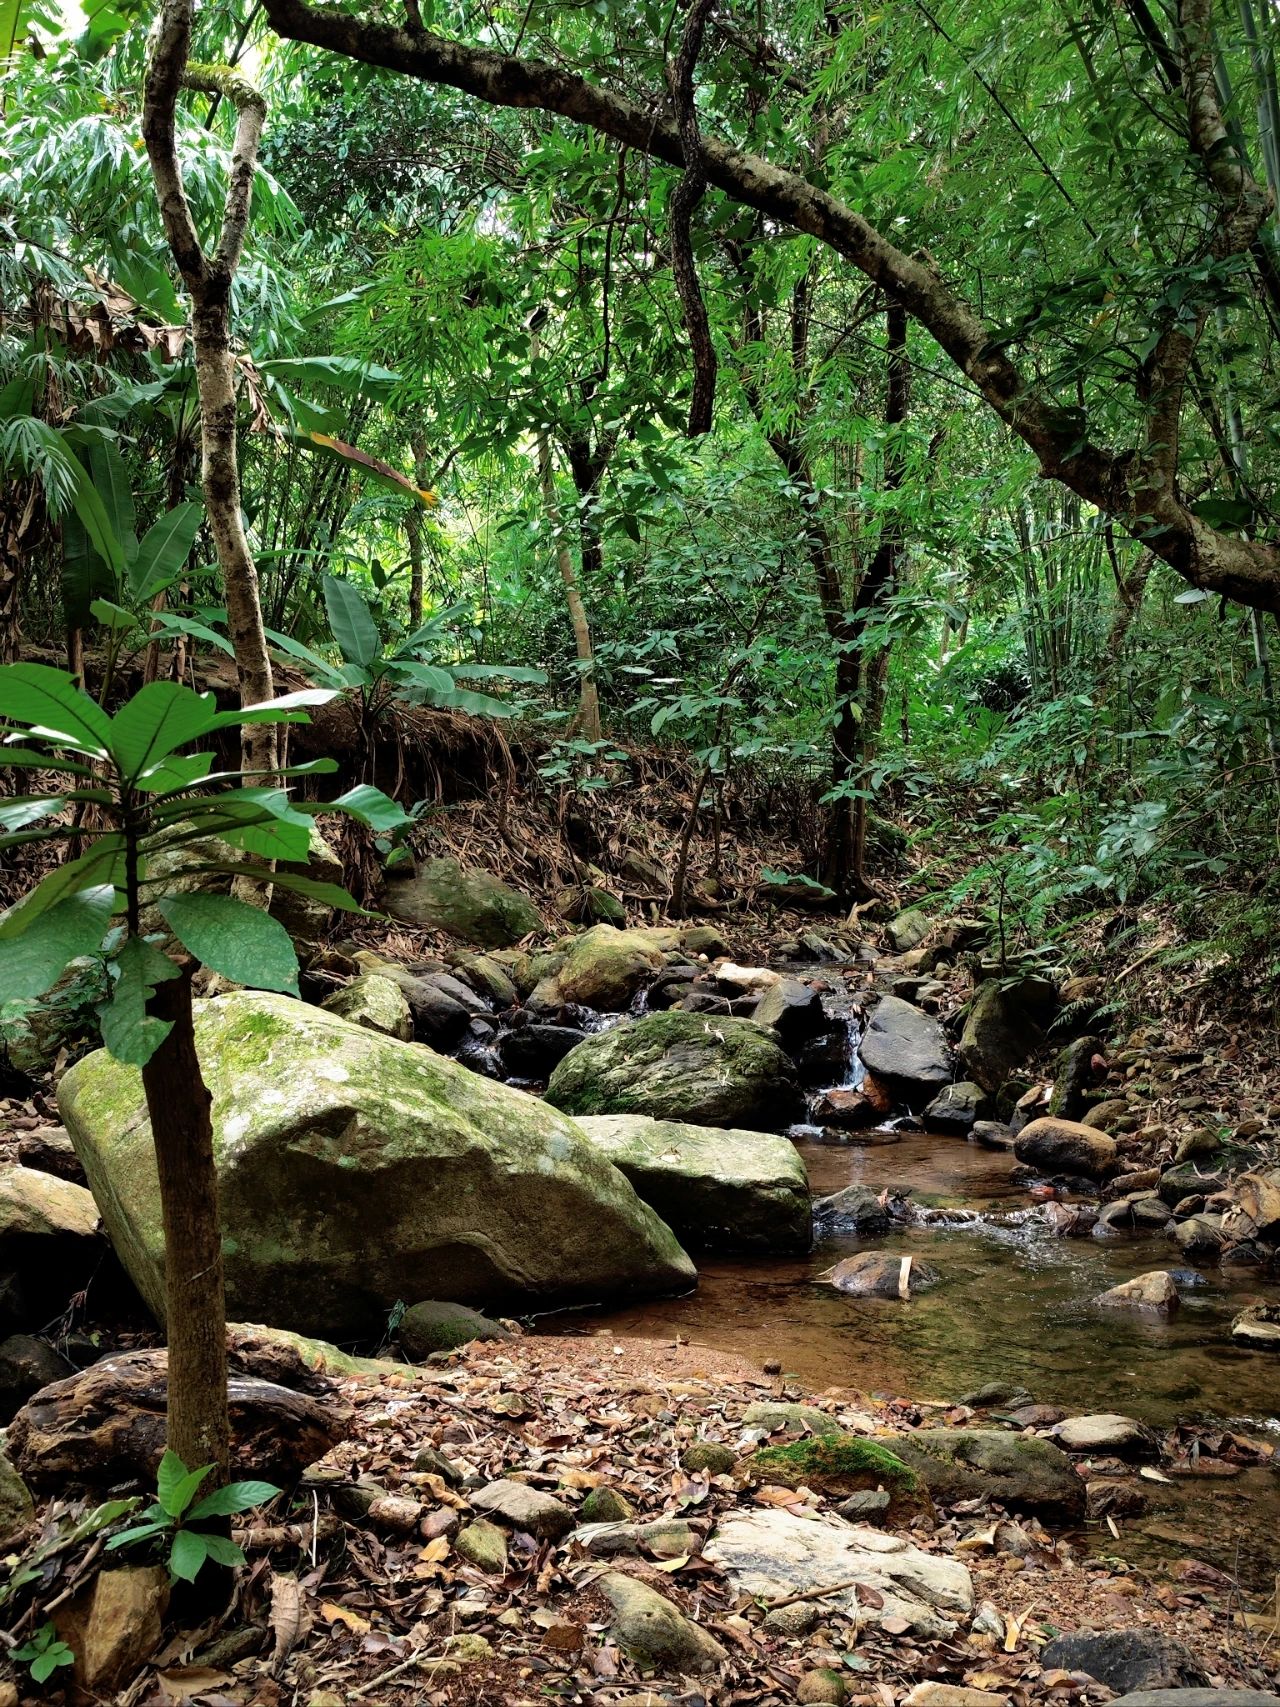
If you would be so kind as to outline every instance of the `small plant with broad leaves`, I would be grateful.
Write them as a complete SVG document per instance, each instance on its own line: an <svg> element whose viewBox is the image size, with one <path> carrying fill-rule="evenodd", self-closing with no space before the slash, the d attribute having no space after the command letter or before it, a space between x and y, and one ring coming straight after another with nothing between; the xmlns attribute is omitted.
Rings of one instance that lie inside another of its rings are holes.
<svg viewBox="0 0 1280 1707"><path fill-rule="evenodd" d="M23 664L0 668L0 759L6 766L63 772L69 782L59 790L13 798L0 805L0 850L39 840L88 846L60 864L0 918L0 983L7 1001L34 1000L48 990L77 958L103 956L112 985L98 1011L104 1044L121 1061L144 1066L168 1030L145 1010L157 985L178 975L178 966L162 948L163 932L143 930L144 917L152 908L194 960L240 984L297 994L296 951L283 926L265 911L229 894L190 891L190 878L226 876L256 878L339 908L362 911L341 887L260 862L308 860L312 819L318 811L347 813L378 831L395 831L409 821L399 805L364 784L323 805L294 802L277 777L258 781L237 771L215 771L213 751L187 752L191 744L246 722L303 722L308 708L333 698L332 690L311 690L240 710L219 712L212 697L171 682L149 683L111 717L68 676L46 666ZM244 863L199 858L176 878L168 856L192 844L204 849L215 839L250 856ZM330 758L286 768L287 778L335 770Z"/></svg>
<svg viewBox="0 0 1280 1707"><path fill-rule="evenodd" d="M34 1683L45 1683L59 1667L74 1664L74 1651L58 1636L53 1621L46 1621L21 1645L11 1650L10 1657L14 1662L27 1665Z"/></svg>
<svg viewBox="0 0 1280 1707"><path fill-rule="evenodd" d="M217 1526L221 1520L264 1504L282 1491L266 1481L249 1480L222 1485L203 1497L196 1498L214 1466L190 1470L176 1453L167 1449L157 1471L156 1500L141 1513L139 1522L112 1536L105 1545L108 1551L160 1541L168 1542L168 1567L173 1580L193 1581L208 1559L230 1568L244 1563L244 1552Z"/></svg>

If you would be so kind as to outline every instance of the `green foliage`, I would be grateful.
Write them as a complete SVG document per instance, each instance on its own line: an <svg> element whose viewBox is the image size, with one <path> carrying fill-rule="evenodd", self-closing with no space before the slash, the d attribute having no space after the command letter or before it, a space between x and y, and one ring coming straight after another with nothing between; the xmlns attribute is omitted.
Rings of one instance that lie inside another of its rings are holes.
<svg viewBox="0 0 1280 1707"><path fill-rule="evenodd" d="M12 1649L10 1656L15 1663L28 1665L32 1682L45 1683L59 1667L73 1664L75 1657L71 1648L59 1638L52 1621L46 1621L35 1630L28 1640Z"/></svg>
<svg viewBox="0 0 1280 1707"><path fill-rule="evenodd" d="M98 955L108 962L111 991L98 1010L105 1044L121 1060L143 1066L167 1035L169 1026L146 1012L153 990L178 971L156 936L143 933L142 906L155 905L183 949L201 963L238 982L296 993L297 963L291 942L280 923L237 897L176 891L162 858L195 840L214 836L254 857L306 862L316 805L296 806L281 786L246 786L240 772L212 772L213 752L183 753L191 743L243 722L290 723L306 718L306 708L332 699L331 690L310 690L231 713L218 711L213 698L169 681L145 685L111 717L63 673L37 664L0 668L0 740L20 764L70 772L73 785L57 794L20 796L0 810L0 847L75 837L89 841L89 850L57 866L0 919L0 980L11 1000L39 998L79 958ZM328 804L384 831L408 824L407 816L377 790L363 785ZM361 911L342 888L249 863L231 868L238 877L262 878L350 910ZM64 820L64 814L93 805L103 824L92 831ZM324 759L287 769L286 777L332 771L334 762ZM113 931L110 921L123 912L127 931ZM219 871L217 861L194 870Z"/></svg>
<svg viewBox="0 0 1280 1707"><path fill-rule="evenodd" d="M243 1551L217 1526L217 1521L260 1506L278 1495L282 1490L264 1481L247 1481L227 1484L198 1499L199 1488L211 1472L212 1465L190 1471L174 1451L166 1450L158 1467L156 1500L141 1513L141 1521L111 1536L106 1545L108 1551L157 1543L167 1547L167 1561L172 1580L193 1581L207 1561L231 1568L245 1563Z"/></svg>

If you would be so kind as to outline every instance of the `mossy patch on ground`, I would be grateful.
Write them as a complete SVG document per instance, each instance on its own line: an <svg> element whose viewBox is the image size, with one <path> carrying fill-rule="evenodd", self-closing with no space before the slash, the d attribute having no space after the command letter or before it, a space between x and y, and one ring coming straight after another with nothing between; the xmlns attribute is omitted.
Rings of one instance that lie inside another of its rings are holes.
<svg viewBox="0 0 1280 1707"><path fill-rule="evenodd" d="M848 1494L881 1487L890 1495L893 1520L918 1512L931 1510L931 1501L923 1478L886 1447L859 1436L843 1433L804 1439L760 1450L751 1462L753 1471L763 1478L789 1486L805 1486L832 1494Z"/></svg>

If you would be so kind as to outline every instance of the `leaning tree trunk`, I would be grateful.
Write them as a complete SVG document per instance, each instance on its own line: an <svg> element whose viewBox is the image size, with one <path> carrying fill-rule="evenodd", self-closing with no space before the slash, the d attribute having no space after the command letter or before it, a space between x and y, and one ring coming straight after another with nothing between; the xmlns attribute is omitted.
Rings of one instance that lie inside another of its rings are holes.
<svg viewBox="0 0 1280 1707"><path fill-rule="evenodd" d="M537 452L539 477L547 516L554 540L557 563L564 589L575 642L575 651L580 671L578 725L584 737L591 742L600 742L602 734L597 686L594 673L595 663L591 630L571 552L564 537L562 520L556 497L551 454L547 434L539 434ZM588 566L587 525L584 520L583 545L584 571ZM598 554L599 542L596 533L594 548Z"/></svg>
<svg viewBox="0 0 1280 1707"><path fill-rule="evenodd" d="M172 1027L142 1071L158 1169L164 1234L168 1357L168 1443L189 1468L215 1466L211 1486L227 1479L230 1461L224 1280L217 1175L214 1160L210 1094L203 1080L195 1045L191 989L191 963L177 976L156 986L147 1013Z"/></svg>
<svg viewBox="0 0 1280 1707"><path fill-rule="evenodd" d="M227 69L187 65L193 18L192 0L164 0L146 78L143 131L169 245L191 298L195 367L201 419L202 483L225 595L242 704L258 703L273 697L272 667L264 630L256 566L243 525L238 461L235 369L230 330L231 287L243 250L266 103L246 79ZM176 99L182 87L229 99L238 115L221 231L213 254L203 252L187 200L176 143ZM278 767L276 725L247 723L242 730L242 768L269 776Z"/></svg>

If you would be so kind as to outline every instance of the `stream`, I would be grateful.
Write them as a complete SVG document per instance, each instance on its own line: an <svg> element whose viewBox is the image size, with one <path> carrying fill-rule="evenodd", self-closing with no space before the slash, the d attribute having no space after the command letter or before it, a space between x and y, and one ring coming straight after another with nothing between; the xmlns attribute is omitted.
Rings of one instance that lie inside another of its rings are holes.
<svg viewBox="0 0 1280 1707"><path fill-rule="evenodd" d="M540 1331L604 1331L620 1338L686 1339L744 1357L758 1366L776 1360L787 1380L816 1393L830 1387L929 1401L951 1401L991 1380L1021 1384L1039 1401L1071 1412L1118 1411L1163 1429L1188 1420L1233 1424L1254 1437L1280 1434L1280 1362L1232 1343L1229 1324L1243 1305L1269 1289L1249 1270L1186 1270L1166 1238L1059 1237L1013 1175L1014 1156L957 1138L903 1130L886 1142L822 1142L812 1127L793 1131L815 1199L855 1184L909 1192L908 1203L929 1216L879 1235L821 1234L806 1257L761 1259L702 1256L697 1290L683 1297L539 1321ZM1269 1587L1280 1567L1280 1470L1250 1467L1234 1478L1180 1478L1175 1484L1144 1487L1152 1499L1147 1516L1122 1524L1119 1540L1103 1530L1092 1537L1096 1549L1140 1562L1144 1555L1201 1557L1253 1588ZM942 1284L902 1301L850 1298L821 1278L842 1257L866 1248L920 1253L942 1274ZM1178 1268L1183 1305L1166 1320L1095 1307L1096 1295L1120 1281L1154 1268ZM851 1048L845 1084L862 1078Z"/></svg>

